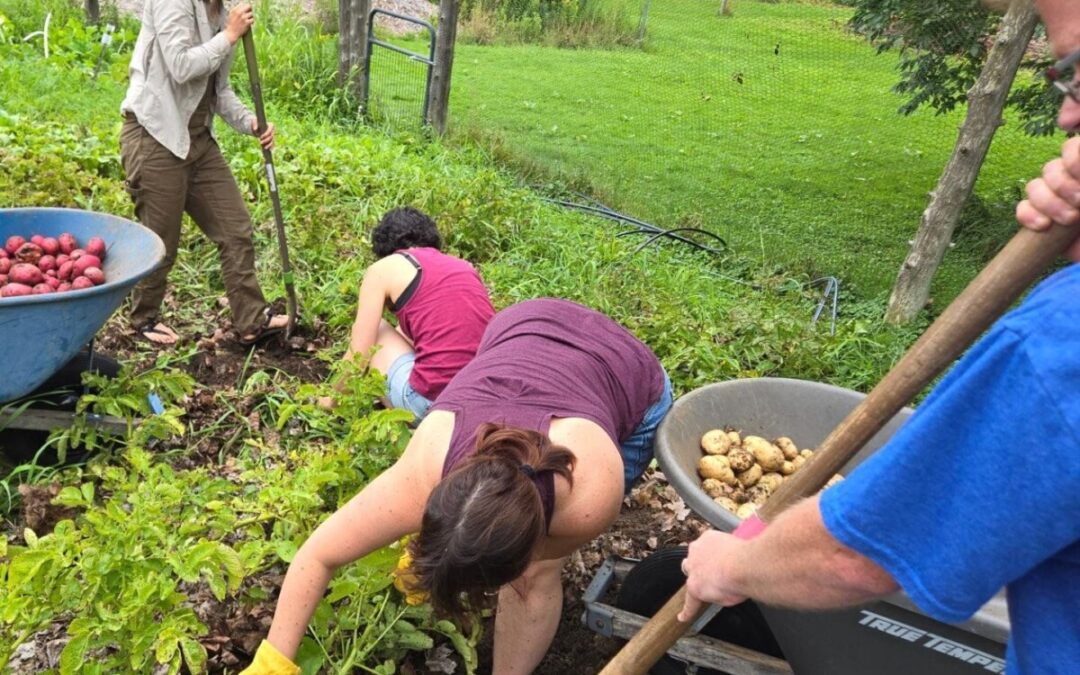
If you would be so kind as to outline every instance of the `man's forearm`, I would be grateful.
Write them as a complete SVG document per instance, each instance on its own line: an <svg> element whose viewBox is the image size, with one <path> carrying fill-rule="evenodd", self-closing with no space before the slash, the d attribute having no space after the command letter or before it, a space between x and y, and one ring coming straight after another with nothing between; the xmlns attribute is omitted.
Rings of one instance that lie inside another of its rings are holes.
<svg viewBox="0 0 1080 675"><path fill-rule="evenodd" d="M749 541L735 541L718 559L719 577L727 580L727 592L756 599L765 603L804 609L828 609L863 603L895 591L897 587L894 580L875 563L843 546L829 534L821 517L817 497L799 503L767 527L761 535Z"/></svg>

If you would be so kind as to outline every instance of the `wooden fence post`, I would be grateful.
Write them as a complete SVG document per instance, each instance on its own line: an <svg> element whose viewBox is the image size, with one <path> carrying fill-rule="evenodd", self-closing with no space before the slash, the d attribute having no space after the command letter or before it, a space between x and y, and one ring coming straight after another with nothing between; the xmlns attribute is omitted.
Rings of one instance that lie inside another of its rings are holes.
<svg viewBox="0 0 1080 675"><path fill-rule="evenodd" d="M351 0L338 0L338 7L339 11L338 18L339 39L338 50L338 82L342 87L347 83L351 67L349 59L352 23L351 18Z"/></svg>
<svg viewBox="0 0 1080 675"><path fill-rule="evenodd" d="M87 16L87 20L88 24L97 25L100 20L100 9L99 0L85 0L85 5Z"/></svg>
<svg viewBox="0 0 1080 675"><path fill-rule="evenodd" d="M371 0L350 0L353 23L353 39L352 50L350 55L354 69L351 85L352 91L361 102L366 105L367 97L367 81L364 75L367 67L368 17L372 7Z"/></svg>
<svg viewBox="0 0 1080 675"><path fill-rule="evenodd" d="M445 133L451 85L451 78L458 13L460 6L460 0L440 0L436 41L435 62L432 73L431 96L427 122L441 135Z"/></svg>

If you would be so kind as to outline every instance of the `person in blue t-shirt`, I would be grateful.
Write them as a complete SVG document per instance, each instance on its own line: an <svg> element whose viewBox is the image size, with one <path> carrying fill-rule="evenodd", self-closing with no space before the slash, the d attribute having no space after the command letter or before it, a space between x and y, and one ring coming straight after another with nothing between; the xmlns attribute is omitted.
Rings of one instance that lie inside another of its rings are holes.
<svg viewBox="0 0 1080 675"><path fill-rule="evenodd" d="M891 441L841 483L792 507L755 538L746 542L724 533L708 532L691 545L686 563L688 598L680 618L687 621L702 601L731 606L749 597L773 605L807 609L832 609L869 602L902 588L927 615L944 622L959 622L971 616L1000 589L1006 586L1011 624L1006 667L1009 675L1075 673L1080 666L1080 264L1072 264L1039 284L1019 307L1000 320L957 364ZM1027 198L1017 207L1018 222L1031 229L1080 226L1080 136L1065 142L1061 157L1048 163L1040 177L1027 185ZM1080 14L1074 0L1036 0L1055 54L1064 61L1080 61ZM1058 122L1065 131L1080 132L1080 76L1053 85L1065 96ZM1069 251L1070 260L1080 263L1080 240Z"/></svg>

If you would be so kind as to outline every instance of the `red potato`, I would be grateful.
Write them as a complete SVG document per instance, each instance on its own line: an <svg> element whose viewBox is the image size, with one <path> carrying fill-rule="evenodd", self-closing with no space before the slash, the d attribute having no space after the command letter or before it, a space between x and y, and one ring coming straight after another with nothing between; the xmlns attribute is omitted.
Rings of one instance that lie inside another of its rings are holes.
<svg viewBox="0 0 1080 675"><path fill-rule="evenodd" d="M53 277L46 277L45 282L51 289L55 290L59 287L61 282L57 278Z"/></svg>
<svg viewBox="0 0 1080 675"><path fill-rule="evenodd" d="M9 278L11 282L31 286L42 282L44 277L41 271L34 265L27 263L18 263L13 266L9 273Z"/></svg>
<svg viewBox="0 0 1080 675"><path fill-rule="evenodd" d="M45 283L41 283L36 285L32 289L32 294L36 295L47 294L53 293L54 291L52 287Z"/></svg>
<svg viewBox="0 0 1080 675"><path fill-rule="evenodd" d="M60 280L64 281L68 281L72 278L73 274L74 261L69 260L62 263L58 268L57 275Z"/></svg>
<svg viewBox="0 0 1080 675"><path fill-rule="evenodd" d="M12 266L12 261L7 258L0 258L0 274L6 275L10 270Z"/></svg>
<svg viewBox="0 0 1080 675"><path fill-rule="evenodd" d="M66 292L70 291L72 287L70 282L61 282L57 288L57 292Z"/></svg>
<svg viewBox="0 0 1080 675"><path fill-rule="evenodd" d="M65 254L60 254L56 256L56 262L58 268L70 260L69 256Z"/></svg>
<svg viewBox="0 0 1080 675"><path fill-rule="evenodd" d="M7 252L5 248L1 247L0 248L0 259L7 259L9 258L9 254Z"/></svg>
<svg viewBox="0 0 1080 675"><path fill-rule="evenodd" d="M77 248L69 252L70 259L74 261L79 259L87 254L82 248Z"/></svg>
<svg viewBox="0 0 1080 675"><path fill-rule="evenodd" d="M58 236L57 238L61 253L69 254L78 248L78 244L76 239L71 233L64 233Z"/></svg>
<svg viewBox="0 0 1080 675"><path fill-rule="evenodd" d="M58 278L57 270L55 269L51 269L45 272L45 276L48 278Z"/></svg>
<svg viewBox="0 0 1080 675"><path fill-rule="evenodd" d="M44 255L37 261L37 265L40 270L47 273L47 272L55 270L57 267L55 257L48 255Z"/></svg>
<svg viewBox="0 0 1080 675"><path fill-rule="evenodd" d="M84 276L80 276L75 279L71 283L71 290L79 290L91 288L95 285L91 280Z"/></svg>
<svg viewBox="0 0 1080 675"><path fill-rule="evenodd" d="M17 297L29 295L32 293L32 287L21 283L8 283L0 289L0 297Z"/></svg>
<svg viewBox="0 0 1080 675"><path fill-rule="evenodd" d="M60 252L60 248L58 240L52 237L44 237L39 244L46 254L55 256Z"/></svg>
<svg viewBox="0 0 1080 675"><path fill-rule="evenodd" d="M8 281L8 275L6 274L0 274L0 287L3 287Z"/></svg>
<svg viewBox="0 0 1080 675"><path fill-rule="evenodd" d="M84 271L83 276L92 281L96 285L102 285L105 281L105 276L102 270L96 267L89 267Z"/></svg>
<svg viewBox="0 0 1080 675"><path fill-rule="evenodd" d="M105 259L106 251L106 245L103 239L99 237L93 237L86 242L85 249L86 253L97 257L101 260Z"/></svg>
<svg viewBox="0 0 1080 675"><path fill-rule="evenodd" d="M26 242L15 252L15 258L22 262L33 264L37 264L44 252L41 247L31 242Z"/></svg>
<svg viewBox="0 0 1080 675"><path fill-rule="evenodd" d="M40 247L42 242L44 238L43 235L37 234L32 235L29 241L34 244Z"/></svg>
<svg viewBox="0 0 1080 675"><path fill-rule="evenodd" d="M85 275L85 271L90 268L97 268L100 270L102 264L100 260L96 255L85 254L74 261L72 274L76 277Z"/></svg>
<svg viewBox="0 0 1080 675"><path fill-rule="evenodd" d="M16 252L26 241L22 236L14 235L7 239L4 247L7 253L13 256Z"/></svg>

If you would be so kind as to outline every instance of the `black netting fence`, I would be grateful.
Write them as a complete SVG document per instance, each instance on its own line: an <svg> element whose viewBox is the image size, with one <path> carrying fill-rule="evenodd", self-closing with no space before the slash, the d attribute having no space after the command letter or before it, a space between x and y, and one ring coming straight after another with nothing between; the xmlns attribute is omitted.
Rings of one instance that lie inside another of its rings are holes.
<svg viewBox="0 0 1080 675"><path fill-rule="evenodd" d="M984 58L1000 18L988 18L974 0L927 4L942 38L923 47L896 35L896 48L881 52L868 38L875 26L853 28L854 7L815 0L788 2L697 0L573 0L557 3L522 0L499 4L473 0L463 5L450 106L452 132L479 137L540 183L554 176L615 208L664 227L699 227L721 236L739 253L814 275L835 275L872 295L887 291L904 256L928 197L952 151L966 106L938 112L951 81L935 67L962 79L973 72L970 63L950 53L924 64L912 58L922 52L954 50L961 40L974 57ZM1060 139L1027 136L1019 111L1009 108L957 233L956 268L943 268L944 283L959 284L1014 228L1012 209L1023 185L1055 151ZM899 113L914 94L897 92L902 59L915 77L942 78L941 91L928 87L927 104L906 115ZM617 16L593 33L585 21L574 34L556 7L575 7L592 17ZM905 28L898 23L879 26L878 44ZM1028 61L1045 58L1045 46L1036 34ZM1020 84L1034 82L1033 70L1021 69ZM985 35L969 37L975 15Z"/></svg>

